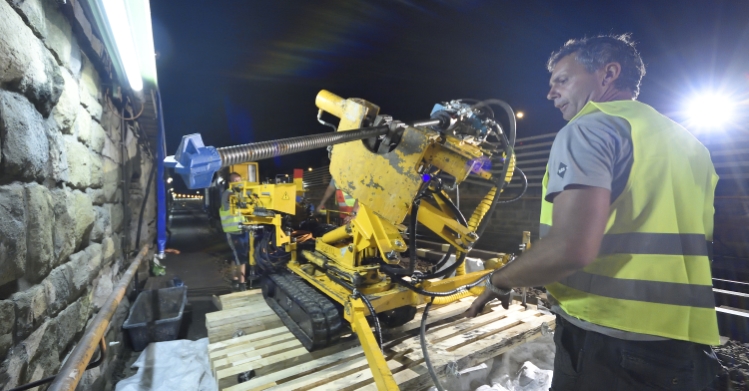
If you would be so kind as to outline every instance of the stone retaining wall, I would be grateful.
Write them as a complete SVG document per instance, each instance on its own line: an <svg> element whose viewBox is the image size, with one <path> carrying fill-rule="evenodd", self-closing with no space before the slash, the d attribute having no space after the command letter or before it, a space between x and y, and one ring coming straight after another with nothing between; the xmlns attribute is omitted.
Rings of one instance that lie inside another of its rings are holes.
<svg viewBox="0 0 749 391"><path fill-rule="evenodd" d="M153 158L136 123L122 121L113 110L97 68L81 49L70 22L54 0L0 0L0 389L4 390L55 374L79 339L91 318L102 305L125 269L134 245L137 219ZM113 346L104 365L85 373L81 388L99 390L111 388L105 373L110 373L121 346ZM152 191L144 218L141 244L153 241L155 211ZM125 298L107 334L107 341L122 341L120 327L127 314L128 303ZM123 194L123 179L128 182L129 194Z"/></svg>

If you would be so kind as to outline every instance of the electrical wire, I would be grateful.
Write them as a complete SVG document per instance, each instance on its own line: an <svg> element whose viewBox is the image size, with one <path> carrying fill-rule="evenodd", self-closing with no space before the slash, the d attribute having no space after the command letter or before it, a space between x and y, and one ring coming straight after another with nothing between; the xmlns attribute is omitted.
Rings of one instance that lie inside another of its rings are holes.
<svg viewBox="0 0 749 391"><path fill-rule="evenodd" d="M124 114L121 116L113 107L110 99L106 99L107 104L109 107L111 112L113 112L116 116L122 120L128 121L132 121L137 119L143 114L145 105L145 102L143 102L139 112L138 114L130 118L124 117ZM108 90L109 92L108 88L105 92L105 96L108 96ZM130 102L130 98L126 97L127 101ZM124 106L123 108L123 114L124 112Z"/></svg>

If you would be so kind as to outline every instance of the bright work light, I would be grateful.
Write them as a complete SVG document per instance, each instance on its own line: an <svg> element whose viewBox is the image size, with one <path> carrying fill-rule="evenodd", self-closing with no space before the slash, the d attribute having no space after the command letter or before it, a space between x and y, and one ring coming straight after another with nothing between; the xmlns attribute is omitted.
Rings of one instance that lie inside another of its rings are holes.
<svg viewBox="0 0 749 391"><path fill-rule="evenodd" d="M130 25L123 0L103 0L103 4L106 16L110 26L124 70L131 88L135 91L139 91L143 89L143 82L140 69L140 65L133 40Z"/></svg>
<svg viewBox="0 0 749 391"><path fill-rule="evenodd" d="M736 104L729 96L713 93L700 95L691 99L687 106L688 124L689 127L707 128L718 128L730 122L733 118L735 105Z"/></svg>

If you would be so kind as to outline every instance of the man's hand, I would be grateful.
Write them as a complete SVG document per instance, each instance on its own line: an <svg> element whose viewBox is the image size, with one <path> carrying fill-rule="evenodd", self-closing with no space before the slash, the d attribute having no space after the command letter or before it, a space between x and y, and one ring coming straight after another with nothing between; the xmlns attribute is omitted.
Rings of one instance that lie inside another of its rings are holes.
<svg viewBox="0 0 749 391"><path fill-rule="evenodd" d="M495 299L498 299L501 303L504 309L508 309L512 296L512 290L506 295L498 296L486 288L474 301L468 309L464 314L464 317L471 318L475 317L482 312L486 304Z"/></svg>
<svg viewBox="0 0 749 391"><path fill-rule="evenodd" d="M322 214L322 213L326 208L324 204L321 204L317 206L316 211L318 213Z"/></svg>

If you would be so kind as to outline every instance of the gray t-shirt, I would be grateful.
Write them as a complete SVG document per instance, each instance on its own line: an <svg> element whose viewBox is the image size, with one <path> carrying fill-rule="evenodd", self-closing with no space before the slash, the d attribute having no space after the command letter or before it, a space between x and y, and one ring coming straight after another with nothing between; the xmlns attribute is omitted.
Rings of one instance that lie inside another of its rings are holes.
<svg viewBox="0 0 749 391"><path fill-rule="evenodd" d="M615 200L622 192L628 179L632 163L631 127L626 120L599 112L595 112L581 117L569 123L557 134L551 149L549 161L549 177L546 198L551 203L556 195L570 185L584 185L604 188L611 191L611 201Z"/></svg>
<svg viewBox="0 0 749 391"><path fill-rule="evenodd" d="M628 122L622 118L608 115L601 112L595 112L576 119L568 124L557 134L551 149L549 161L549 178L545 200L553 202L554 197L570 185L582 185L604 188L611 191L611 203L620 196L628 180L633 160L631 128ZM552 311L558 314L571 323L583 329L596 332L616 338L637 341L654 341L667 339L662 337L625 331L595 324L573 317L562 310L557 303L552 302Z"/></svg>

